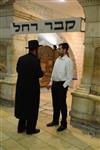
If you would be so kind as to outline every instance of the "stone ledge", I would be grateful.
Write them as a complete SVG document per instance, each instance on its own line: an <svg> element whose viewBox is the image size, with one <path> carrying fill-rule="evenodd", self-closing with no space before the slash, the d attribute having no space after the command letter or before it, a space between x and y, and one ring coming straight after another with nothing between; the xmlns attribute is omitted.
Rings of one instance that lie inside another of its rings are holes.
<svg viewBox="0 0 100 150"><path fill-rule="evenodd" d="M100 96L96 95L88 94L84 92L84 93L79 92L75 91L75 92L70 93L74 96L86 98L90 100L92 100L100 102Z"/></svg>
<svg viewBox="0 0 100 150"><path fill-rule="evenodd" d="M74 127L82 129L87 132L91 135L93 136L100 137L100 124L98 124L94 122L95 123L91 122L87 122L85 119L83 123L83 119L82 121L77 119L78 118L71 118L70 124Z"/></svg>
<svg viewBox="0 0 100 150"><path fill-rule="evenodd" d="M14 107L15 102L11 100L0 99L0 105L3 106L10 107Z"/></svg>

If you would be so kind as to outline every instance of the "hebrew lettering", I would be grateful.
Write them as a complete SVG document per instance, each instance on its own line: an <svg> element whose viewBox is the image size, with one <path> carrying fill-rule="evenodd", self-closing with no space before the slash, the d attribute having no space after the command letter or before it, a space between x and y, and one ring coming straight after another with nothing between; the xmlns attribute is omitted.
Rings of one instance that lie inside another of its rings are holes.
<svg viewBox="0 0 100 150"><path fill-rule="evenodd" d="M49 25L51 30L53 29L53 27L52 22L46 22L45 25Z"/></svg>
<svg viewBox="0 0 100 150"><path fill-rule="evenodd" d="M13 23L14 28L16 28L15 31L15 32L19 32L20 30L20 25L15 25L17 24Z"/></svg>
<svg viewBox="0 0 100 150"><path fill-rule="evenodd" d="M66 30L70 29L74 28L75 24L75 23L74 19L73 21L65 21L66 25L65 31L68 31Z"/></svg>
<svg viewBox="0 0 100 150"><path fill-rule="evenodd" d="M31 26L35 26L36 28L36 32L38 29L38 24L36 23L32 24L34 23L31 23Z"/></svg>
<svg viewBox="0 0 100 150"><path fill-rule="evenodd" d="M64 29L63 22L64 21L59 21L54 23L57 25L61 25L57 27L54 27L55 30L61 30L62 29L63 30Z"/></svg>
<svg viewBox="0 0 100 150"><path fill-rule="evenodd" d="M24 31L24 27L25 29L26 27L29 32L29 24L22 24L22 31Z"/></svg>

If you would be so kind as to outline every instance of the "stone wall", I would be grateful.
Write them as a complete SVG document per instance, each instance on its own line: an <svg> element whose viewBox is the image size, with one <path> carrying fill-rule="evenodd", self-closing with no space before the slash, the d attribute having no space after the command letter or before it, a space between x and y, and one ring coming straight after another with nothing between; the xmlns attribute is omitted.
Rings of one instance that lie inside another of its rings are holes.
<svg viewBox="0 0 100 150"><path fill-rule="evenodd" d="M72 100L71 117L71 124L77 127L83 128L86 129L94 134L100 134L100 29L99 31L100 27L100 1L96 0L79 0L83 7L85 12L86 18L86 26L85 41L84 43L85 47L84 56L83 71L81 83L79 87L73 92L72 93Z"/></svg>

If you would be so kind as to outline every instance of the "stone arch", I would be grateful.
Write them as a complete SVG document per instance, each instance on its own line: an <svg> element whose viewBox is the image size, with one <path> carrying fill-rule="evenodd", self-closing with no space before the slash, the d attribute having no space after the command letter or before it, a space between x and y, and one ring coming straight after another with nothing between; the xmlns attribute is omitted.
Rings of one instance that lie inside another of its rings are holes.
<svg viewBox="0 0 100 150"><path fill-rule="evenodd" d="M73 73L73 77L72 88L75 89L77 88L77 84L78 76L77 70L77 66L74 54L71 48L69 50L69 55L73 62L73 70L74 68Z"/></svg>
<svg viewBox="0 0 100 150"><path fill-rule="evenodd" d="M69 55L73 62L74 69L74 73L73 80L77 80L78 76L77 73L77 69L75 57L73 53L72 49L69 50Z"/></svg>
<svg viewBox="0 0 100 150"><path fill-rule="evenodd" d="M6 25L1 28L5 31L2 35L2 39L1 39L3 42L7 40L7 41L11 41L11 46L8 46L6 43L7 49L7 59L4 59L8 62L5 62L5 68L7 68L7 80L5 80L5 83L6 87L10 87L11 91L13 91L14 88L11 87L16 84L16 75L15 68L17 57L25 52L26 54L26 50L22 50L25 45L26 41L24 40L34 39L38 39L38 36L36 34L30 35L25 37L25 35L19 36L21 35L10 37L9 35L9 31L6 35L6 31L5 28L8 31L9 27L10 27L11 15L14 16L14 21L27 21L27 22L31 20L39 20L51 19L67 17L68 16L61 16L63 15L59 13L54 10L52 14L51 11L51 9L48 9L39 5L34 4L34 3L32 0L31 3L33 5L30 5L28 0L20 0L22 1L14 0L7 0L7 2L9 2L9 5L7 5L8 3L2 3L1 2L2 6L6 6L7 7L2 7L2 12L4 12L5 13L5 20L4 18L3 20L1 16L1 22L2 21L8 20L7 21L2 23L2 24ZM4 95L0 96L9 98L8 97L6 93L3 89L3 86L2 87L2 91L4 91ZM10 7L11 4L13 6L13 3L15 7L12 8L15 10L11 12ZM11 97L8 99L12 99L12 94L10 94L11 92L9 94ZM11 85L10 81L13 81L14 84L12 85ZM29 10L30 10L30 12L26 11ZM8 16L7 16L6 15L8 12ZM75 52L75 50L73 47L72 50L73 48ZM6 20L6 17L8 18ZM8 80L9 82L9 83L7 82ZM15 53L10 53L13 52ZM15 8L16 6L16 10ZM1 84L3 85L3 83ZM69 44L69 41L68 42ZM10 54L12 55L9 55ZM76 63L77 65L77 62Z"/></svg>

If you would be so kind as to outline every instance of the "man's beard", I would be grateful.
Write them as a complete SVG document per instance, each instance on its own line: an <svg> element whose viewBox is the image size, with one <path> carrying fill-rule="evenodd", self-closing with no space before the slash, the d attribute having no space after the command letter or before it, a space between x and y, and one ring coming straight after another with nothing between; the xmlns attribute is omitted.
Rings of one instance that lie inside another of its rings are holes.
<svg viewBox="0 0 100 150"><path fill-rule="evenodd" d="M62 57L65 55L63 53L59 53L59 56Z"/></svg>

